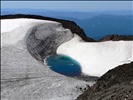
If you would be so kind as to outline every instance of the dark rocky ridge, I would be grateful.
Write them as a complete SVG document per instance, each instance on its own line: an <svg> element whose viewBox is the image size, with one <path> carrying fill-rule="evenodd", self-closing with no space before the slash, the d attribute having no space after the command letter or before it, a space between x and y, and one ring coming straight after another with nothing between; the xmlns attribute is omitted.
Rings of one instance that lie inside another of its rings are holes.
<svg viewBox="0 0 133 100"><path fill-rule="evenodd" d="M100 41L107 41L111 40L113 41L126 40L124 41L129 40L133 40L133 34L132 36L130 35L128 36L122 35L113 34L111 35L106 36L99 40Z"/></svg>
<svg viewBox="0 0 133 100"><path fill-rule="evenodd" d="M121 65L111 70L110 70L99 79L98 79L96 84L86 91L76 99L79 100L133 100L133 62L132 62L128 64Z"/></svg>

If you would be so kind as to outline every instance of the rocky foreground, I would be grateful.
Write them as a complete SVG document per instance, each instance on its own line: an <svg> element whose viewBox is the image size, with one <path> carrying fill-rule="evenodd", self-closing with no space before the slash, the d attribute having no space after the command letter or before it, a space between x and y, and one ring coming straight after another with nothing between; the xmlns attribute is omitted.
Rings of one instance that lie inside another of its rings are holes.
<svg viewBox="0 0 133 100"><path fill-rule="evenodd" d="M78 97L77 100L133 100L133 62L130 62L132 63L122 65L115 68L109 71L105 74L99 79L97 81L95 85L94 85L83 93L83 94Z"/></svg>
<svg viewBox="0 0 133 100"><path fill-rule="evenodd" d="M90 88L77 98L77 100L133 100L133 62L129 64L125 64L117 67L109 71L105 74L99 79L98 80L95 85L94 85Z"/></svg>

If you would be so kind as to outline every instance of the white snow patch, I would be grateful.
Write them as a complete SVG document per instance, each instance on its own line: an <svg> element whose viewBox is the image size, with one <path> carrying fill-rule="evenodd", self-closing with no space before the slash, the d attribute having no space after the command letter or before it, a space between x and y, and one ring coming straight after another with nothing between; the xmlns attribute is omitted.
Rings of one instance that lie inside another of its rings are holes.
<svg viewBox="0 0 133 100"><path fill-rule="evenodd" d="M29 29L37 25L45 23L58 23L58 22L43 20L33 19L20 18L16 19L2 19L1 22L1 45L3 45L16 44L18 41L23 39L27 33Z"/></svg>
<svg viewBox="0 0 133 100"><path fill-rule="evenodd" d="M76 60L81 64L82 68L82 72L85 74L93 76L101 76L106 72L111 69L119 65L126 63L131 63L129 62L133 61L133 41L116 41L98 42L85 42L81 41L81 38L77 35L75 35L74 38L69 41L65 43L64 43L58 47L57 52L57 53L61 54L65 54L68 55Z"/></svg>

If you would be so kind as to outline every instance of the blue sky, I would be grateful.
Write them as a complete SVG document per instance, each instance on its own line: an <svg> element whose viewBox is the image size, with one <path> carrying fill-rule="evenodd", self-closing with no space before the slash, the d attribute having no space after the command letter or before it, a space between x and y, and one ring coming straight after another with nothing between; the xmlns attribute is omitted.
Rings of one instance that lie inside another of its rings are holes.
<svg viewBox="0 0 133 100"><path fill-rule="evenodd" d="M133 10L133 2L131 1L2 1L1 3L1 7L4 8L18 8L39 9L55 10L62 11L86 11L84 12L89 11L104 11L121 10Z"/></svg>

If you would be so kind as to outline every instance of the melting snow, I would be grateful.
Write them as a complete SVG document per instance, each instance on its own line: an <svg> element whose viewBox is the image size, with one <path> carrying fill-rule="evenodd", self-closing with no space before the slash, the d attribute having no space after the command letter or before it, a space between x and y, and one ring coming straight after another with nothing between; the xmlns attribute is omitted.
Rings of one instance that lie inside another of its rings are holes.
<svg viewBox="0 0 133 100"><path fill-rule="evenodd" d="M93 76L100 76L102 75L110 69L111 69L119 65L126 63L130 63L133 59L133 41L116 41L98 42L85 42L81 41L82 39L77 35L76 34L74 38L58 47L57 52L57 53L61 54L65 54L68 55L76 60L81 64L82 68L82 72L85 74Z"/></svg>

